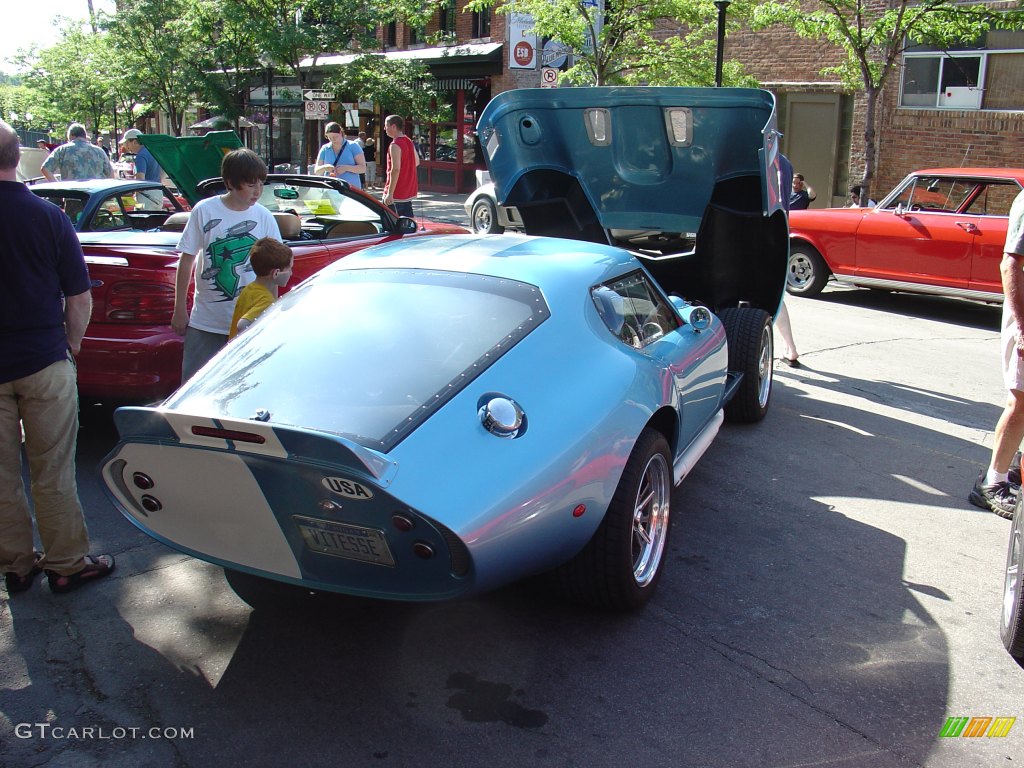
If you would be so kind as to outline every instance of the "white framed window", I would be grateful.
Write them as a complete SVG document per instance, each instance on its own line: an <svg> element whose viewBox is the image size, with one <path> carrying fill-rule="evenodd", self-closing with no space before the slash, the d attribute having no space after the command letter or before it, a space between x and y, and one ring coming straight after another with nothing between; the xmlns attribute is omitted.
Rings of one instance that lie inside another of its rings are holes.
<svg viewBox="0 0 1024 768"><path fill-rule="evenodd" d="M982 39L953 48L943 49L923 44L910 46L904 54L900 88L900 107L970 110L1024 110L1024 31L994 30L987 33Z"/></svg>

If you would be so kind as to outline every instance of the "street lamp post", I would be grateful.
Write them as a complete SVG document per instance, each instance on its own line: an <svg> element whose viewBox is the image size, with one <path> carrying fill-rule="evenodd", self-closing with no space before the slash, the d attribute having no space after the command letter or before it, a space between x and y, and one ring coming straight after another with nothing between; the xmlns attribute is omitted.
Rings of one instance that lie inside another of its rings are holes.
<svg viewBox="0 0 1024 768"><path fill-rule="evenodd" d="M266 69L268 118L267 125L267 164L268 172L273 172L273 63L269 56L264 55L259 59Z"/></svg>
<svg viewBox="0 0 1024 768"><path fill-rule="evenodd" d="M715 83L716 87L722 87L722 77L725 34L726 11L732 0L714 0L714 4L718 10L717 31L716 66Z"/></svg>

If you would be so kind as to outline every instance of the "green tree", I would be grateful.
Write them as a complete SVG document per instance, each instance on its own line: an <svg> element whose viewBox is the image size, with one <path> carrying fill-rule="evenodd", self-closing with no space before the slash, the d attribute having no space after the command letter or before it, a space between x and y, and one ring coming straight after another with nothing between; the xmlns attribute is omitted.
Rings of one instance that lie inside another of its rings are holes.
<svg viewBox="0 0 1024 768"><path fill-rule="evenodd" d="M866 103L864 143L865 165L862 180L862 204L869 199L875 163L879 97L894 73L904 50L911 44L923 42L943 46L977 39L990 29L1021 29L1024 23L1021 11L995 11L980 5L961 5L949 0L926 0L912 3L908 0L894 0L884 3L868 0L817 0L805 3L794 0L790 2L767 2L756 8L751 19L751 28L760 29L779 24L792 27L801 37L826 40L844 51L845 59L840 65L822 69L823 74L838 75L850 90L864 90Z"/></svg>
<svg viewBox="0 0 1024 768"><path fill-rule="evenodd" d="M355 49L372 49L375 45L374 30L385 14L384 0L229 0L225 0L226 5L235 7L231 16L240 20L258 48L253 53L266 65L285 70L294 76L300 89L308 88L316 77L318 60L325 54L339 53ZM306 138L304 131L300 147L300 156L307 157Z"/></svg>
<svg viewBox="0 0 1024 768"><path fill-rule="evenodd" d="M37 131L47 131L51 128L52 111L47 108L48 104L41 94L26 85L13 83L9 80L0 84L0 116L15 128Z"/></svg>
<svg viewBox="0 0 1024 768"><path fill-rule="evenodd" d="M246 95L256 73L264 72L257 55L265 46L254 37L252 26L242 12L241 6L233 0L191 0L187 18L191 36L201 42L197 99L235 123L242 114Z"/></svg>
<svg viewBox="0 0 1024 768"><path fill-rule="evenodd" d="M134 0L123 5L116 15L104 21L120 58L128 68L140 99L146 99L166 114L175 135L181 135L186 110L192 105L202 78L203 53L208 41L197 39L190 25L190 8L196 0Z"/></svg>
<svg viewBox="0 0 1024 768"><path fill-rule="evenodd" d="M572 51L575 63L562 77L576 84L612 85L617 84L714 85L717 33L717 10L710 0L607 0L603 15L593 6L578 0L513 0L496 7L498 13L526 13L532 16L536 35L560 42ZM730 85L755 85L756 81L744 75L738 62L728 62L723 68L723 83ZM738 0L729 7L729 25L735 25L750 12L754 0ZM476 10L495 5L501 0L473 0L466 9Z"/></svg>
<svg viewBox="0 0 1024 768"><path fill-rule="evenodd" d="M431 84L427 68L421 62L388 60L377 54L365 54L357 58L351 63L335 71L325 83L328 88L360 101L370 101L387 107L390 111L424 122L439 120L442 116L438 114L435 106L438 94Z"/></svg>
<svg viewBox="0 0 1024 768"><path fill-rule="evenodd" d="M84 122L92 131L94 136L107 125L107 119L113 109L119 73L118 59L112 50L108 36L84 31L80 24L73 22L65 26L57 44L37 52L25 60L31 63L31 68L25 75L26 86L38 95L41 103L40 116L57 126L74 121Z"/></svg>

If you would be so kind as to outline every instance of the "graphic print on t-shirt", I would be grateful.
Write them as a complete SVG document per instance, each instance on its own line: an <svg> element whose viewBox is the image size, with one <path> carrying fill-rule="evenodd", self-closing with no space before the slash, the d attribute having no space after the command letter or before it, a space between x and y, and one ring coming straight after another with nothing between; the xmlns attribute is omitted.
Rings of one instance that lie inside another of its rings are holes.
<svg viewBox="0 0 1024 768"><path fill-rule="evenodd" d="M221 293L225 300L233 300L238 293L241 273L244 269L251 247L257 240L249 233L258 226L257 221L247 220L229 228L224 237L213 240L207 249L210 266L202 272L201 278L212 281L212 287Z"/></svg>

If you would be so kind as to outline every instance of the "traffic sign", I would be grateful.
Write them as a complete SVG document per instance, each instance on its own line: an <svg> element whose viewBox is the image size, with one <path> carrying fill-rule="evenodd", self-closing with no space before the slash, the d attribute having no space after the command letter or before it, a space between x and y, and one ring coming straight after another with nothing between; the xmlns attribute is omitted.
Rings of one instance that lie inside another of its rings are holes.
<svg viewBox="0 0 1024 768"><path fill-rule="evenodd" d="M551 67L543 67L541 71L541 88L556 88L559 75L559 70Z"/></svg>
<svg viewBox="0 0 1024 768"><path fill-rule="evenodd" d="M304 101L332 101L336 100L336 94L332 92L316 90L306 89L302 91Z"/></svg>
<svg viewBox="0 0 1024 768"><path fill-rule="evenodd" d="M329 101L306 101L304 104L305 120L320 120L327 119L329 115Z"/></svg>

